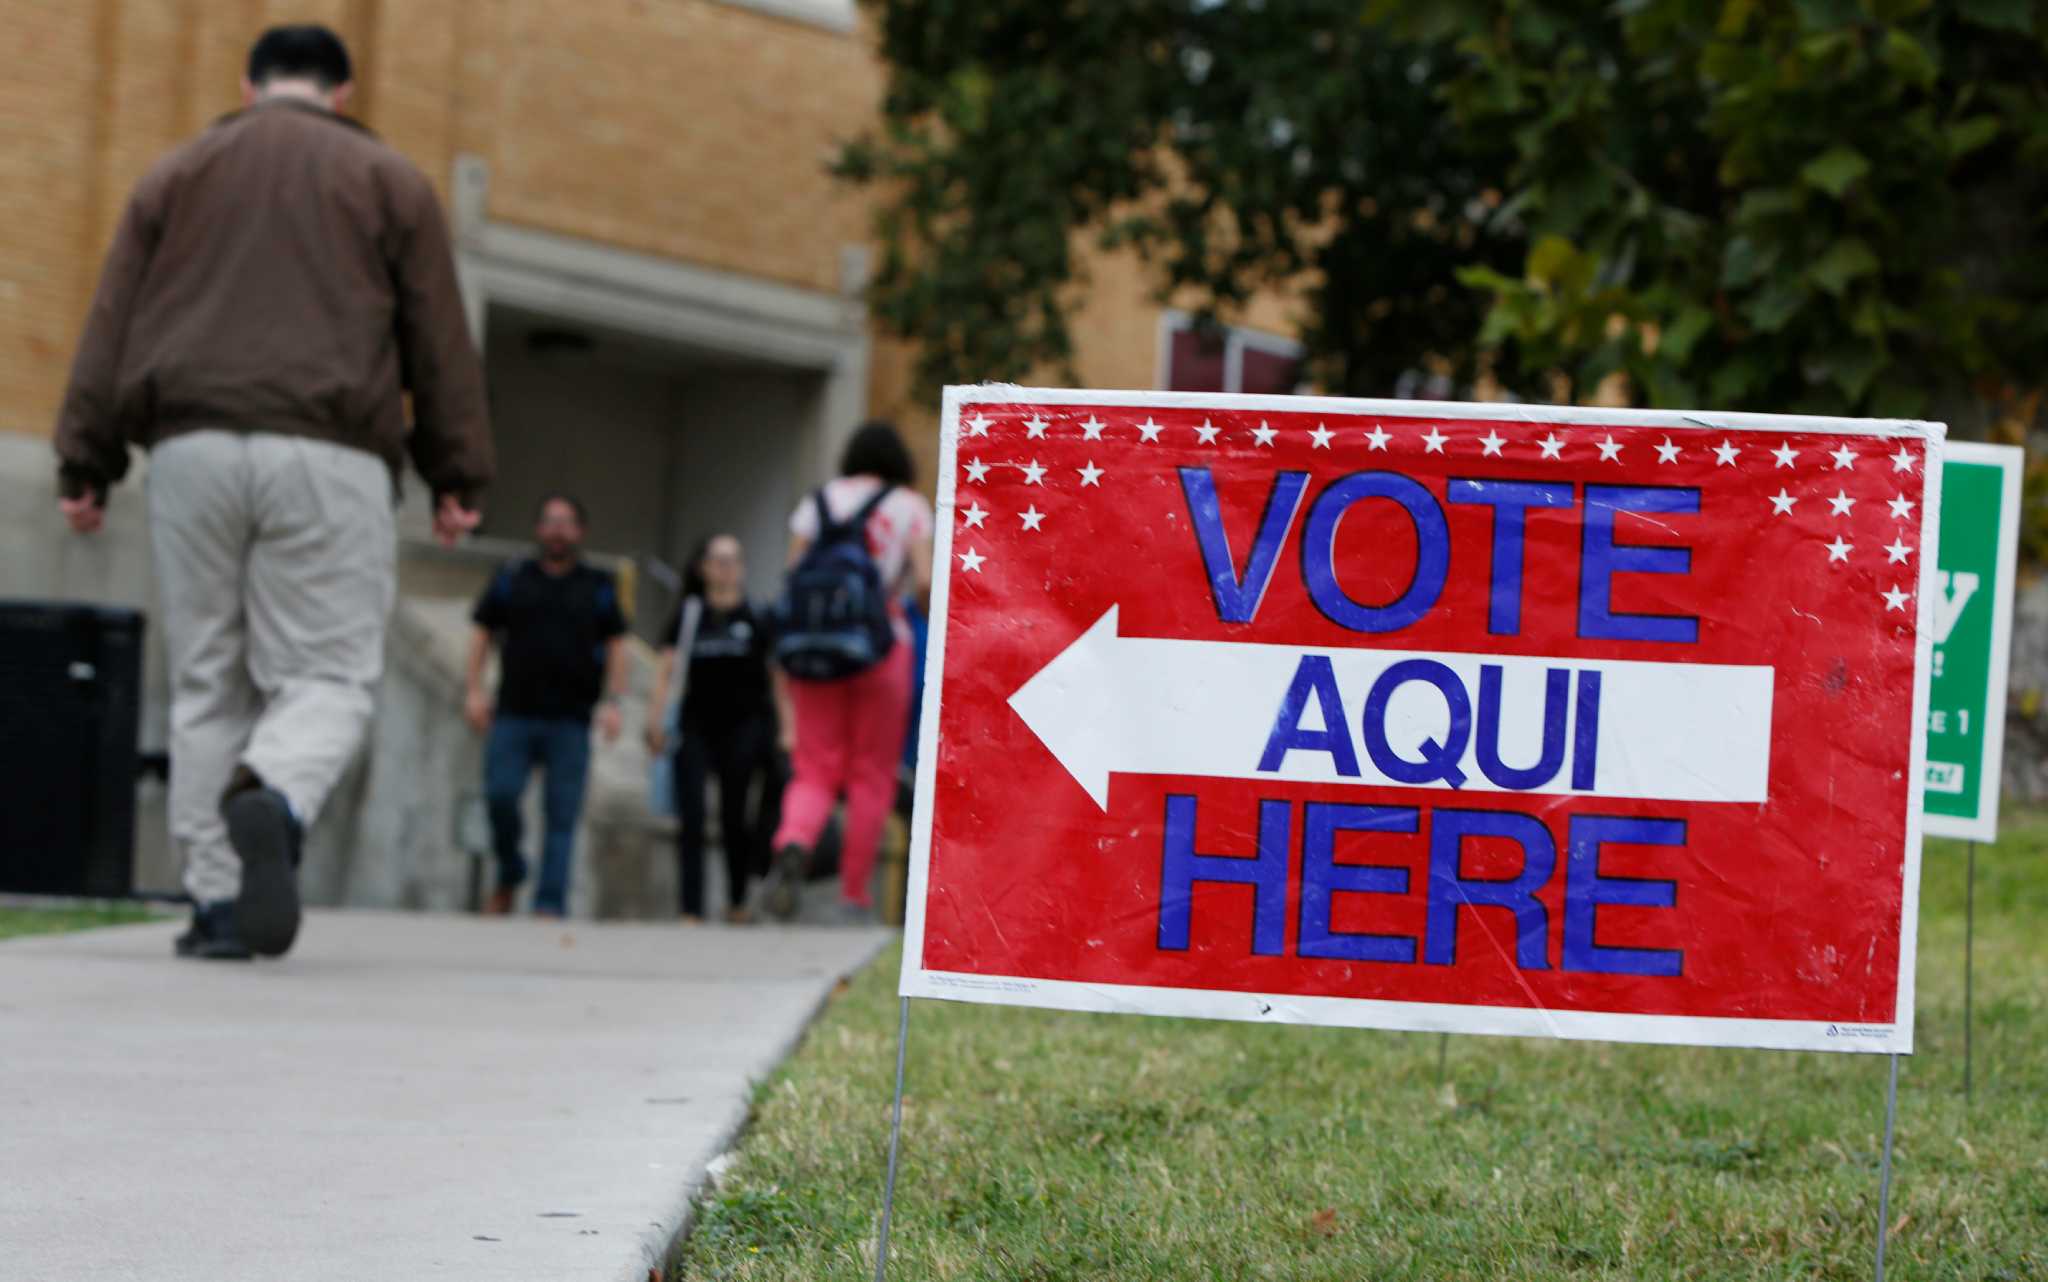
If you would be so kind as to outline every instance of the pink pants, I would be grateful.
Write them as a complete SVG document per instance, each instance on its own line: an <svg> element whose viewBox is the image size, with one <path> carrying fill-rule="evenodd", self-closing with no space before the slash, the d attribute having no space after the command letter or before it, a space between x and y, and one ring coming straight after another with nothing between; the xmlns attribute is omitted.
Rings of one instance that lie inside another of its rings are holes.
<svg viewBox="0 0 2048 1282"><path fill-rule="evenodd" d="M895 798L899 765L907 734L912 685L912 646L901 639L881 664L852 678L829 682L789 681L795 719L794 777L784 795L781 819L773 844L779 850L789 843L814 848L840 795L846 796L846 815L840 854L841 897L860 906L872 905L871 880L883 827Z"/></svg>

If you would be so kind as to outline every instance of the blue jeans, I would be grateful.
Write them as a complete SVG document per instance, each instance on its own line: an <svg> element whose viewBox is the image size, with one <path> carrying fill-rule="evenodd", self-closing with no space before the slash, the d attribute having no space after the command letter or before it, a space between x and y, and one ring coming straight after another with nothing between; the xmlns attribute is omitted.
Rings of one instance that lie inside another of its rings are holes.
<svg viewBox="0 0 2048 1282"><path fill-rule="evenodd" d="M494 720L484 752L485 785L500 887L516 887L527 879L527 861L521 851L522 830L521 797L536 765L543 771L544 834L540 877L533 901L535 911L565 913L574 841L585 793L590 757L590 725L584 719L499 716Z"/></svg>

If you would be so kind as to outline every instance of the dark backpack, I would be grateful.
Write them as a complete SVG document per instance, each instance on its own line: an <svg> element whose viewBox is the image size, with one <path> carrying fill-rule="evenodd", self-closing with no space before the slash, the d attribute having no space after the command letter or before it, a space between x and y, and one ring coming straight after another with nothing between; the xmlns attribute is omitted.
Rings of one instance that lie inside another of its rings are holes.
<svg viewBox="0 0 2048 1282"><path fill-rule="evenodd" d="M879 570L867 548L865 529L870 518L894 487L885 485L844 522L832 520L821 489L813 494L820 533L789 573L774 610L776 634L775 658L791 676L808 680L833 680L853 676L881 662L896 642L888 610L888 598Z"/></svg>

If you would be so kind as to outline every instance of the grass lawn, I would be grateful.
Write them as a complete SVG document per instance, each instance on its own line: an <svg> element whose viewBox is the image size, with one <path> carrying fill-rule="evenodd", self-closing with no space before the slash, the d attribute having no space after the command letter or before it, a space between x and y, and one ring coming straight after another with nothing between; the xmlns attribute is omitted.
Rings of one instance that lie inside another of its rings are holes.
<svg viewBox="0 0 2048 1282"><path fill-rule="evenodd" d="M146 907L139 905L106 905L102 906L24 907L0 906L0 939L39 934L73 931L148 921L155 915Z"/></svg>
<svg viewBox="0 0 2048 1282"><path fill-rule="evenodd" d="M1436 1036L1041 1012L929 1002L912 1011L905 1130L890 1271L892 1278L1056 1279L1869 1278L1886 1071L1883 1057L1668 1048L1467 1037L1449 1043L1447 1080L1439 1084ZM2003 843L1977 856L1976 1105L1967 1110L1961 1093L1964 848L1931 842L1925 862L1916 1055L1902 1062L1889 1277L1896 1279L2048 1279L2048 817L2011 820ZM741 1155L670 1260L667 1279L869 1278L885 1158L897 1010L893 951L834 1002L793 1060L762 1086Z"/></svg>

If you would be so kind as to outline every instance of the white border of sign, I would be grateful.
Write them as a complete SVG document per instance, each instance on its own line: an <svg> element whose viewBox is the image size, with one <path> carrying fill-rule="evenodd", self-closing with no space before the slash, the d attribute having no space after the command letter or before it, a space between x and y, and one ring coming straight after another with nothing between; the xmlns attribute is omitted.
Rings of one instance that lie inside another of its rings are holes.
<svg viewBox="0 0 2048 1282"><path fill-rule="evenodd" d="M1978 769L1980 781L1977 815L1969 818L1930 813L1925 816L1925 832L1931 836L1990 842L1997 838L2002 780L2002 756L2006 725L2012 622L2016 591L2018 529L2025 451L2016 446L1950 441L1943 446L1944 460L1999 468L2001 472L2000 516L1989 669L1984 711L1988 722Z"/></svg>
<svg viewBox="0 0 2048 1282"><path fill-rule="evenodd" d="M917 769L900 996L1083 1011L1164 1015L1394 1030L1718 1046L1898 1054L1911 1052L1934 588L1944 424L1915 421L1542 406L1517 403L1437 402L1179 392L1049 389L991 384L945 388L941 421L933 589ZM1898 984L1893 1022L1855 1025L1810 1021L1659 1015L1404 1002L1091 983L925 970L922 964L951 569L960 406L1011 403L1182 408L1652 427L1684 432L1822 432L1920 440L1927 445L1922 513L1912 746L1904 822L1906 837Z"/></svg>

